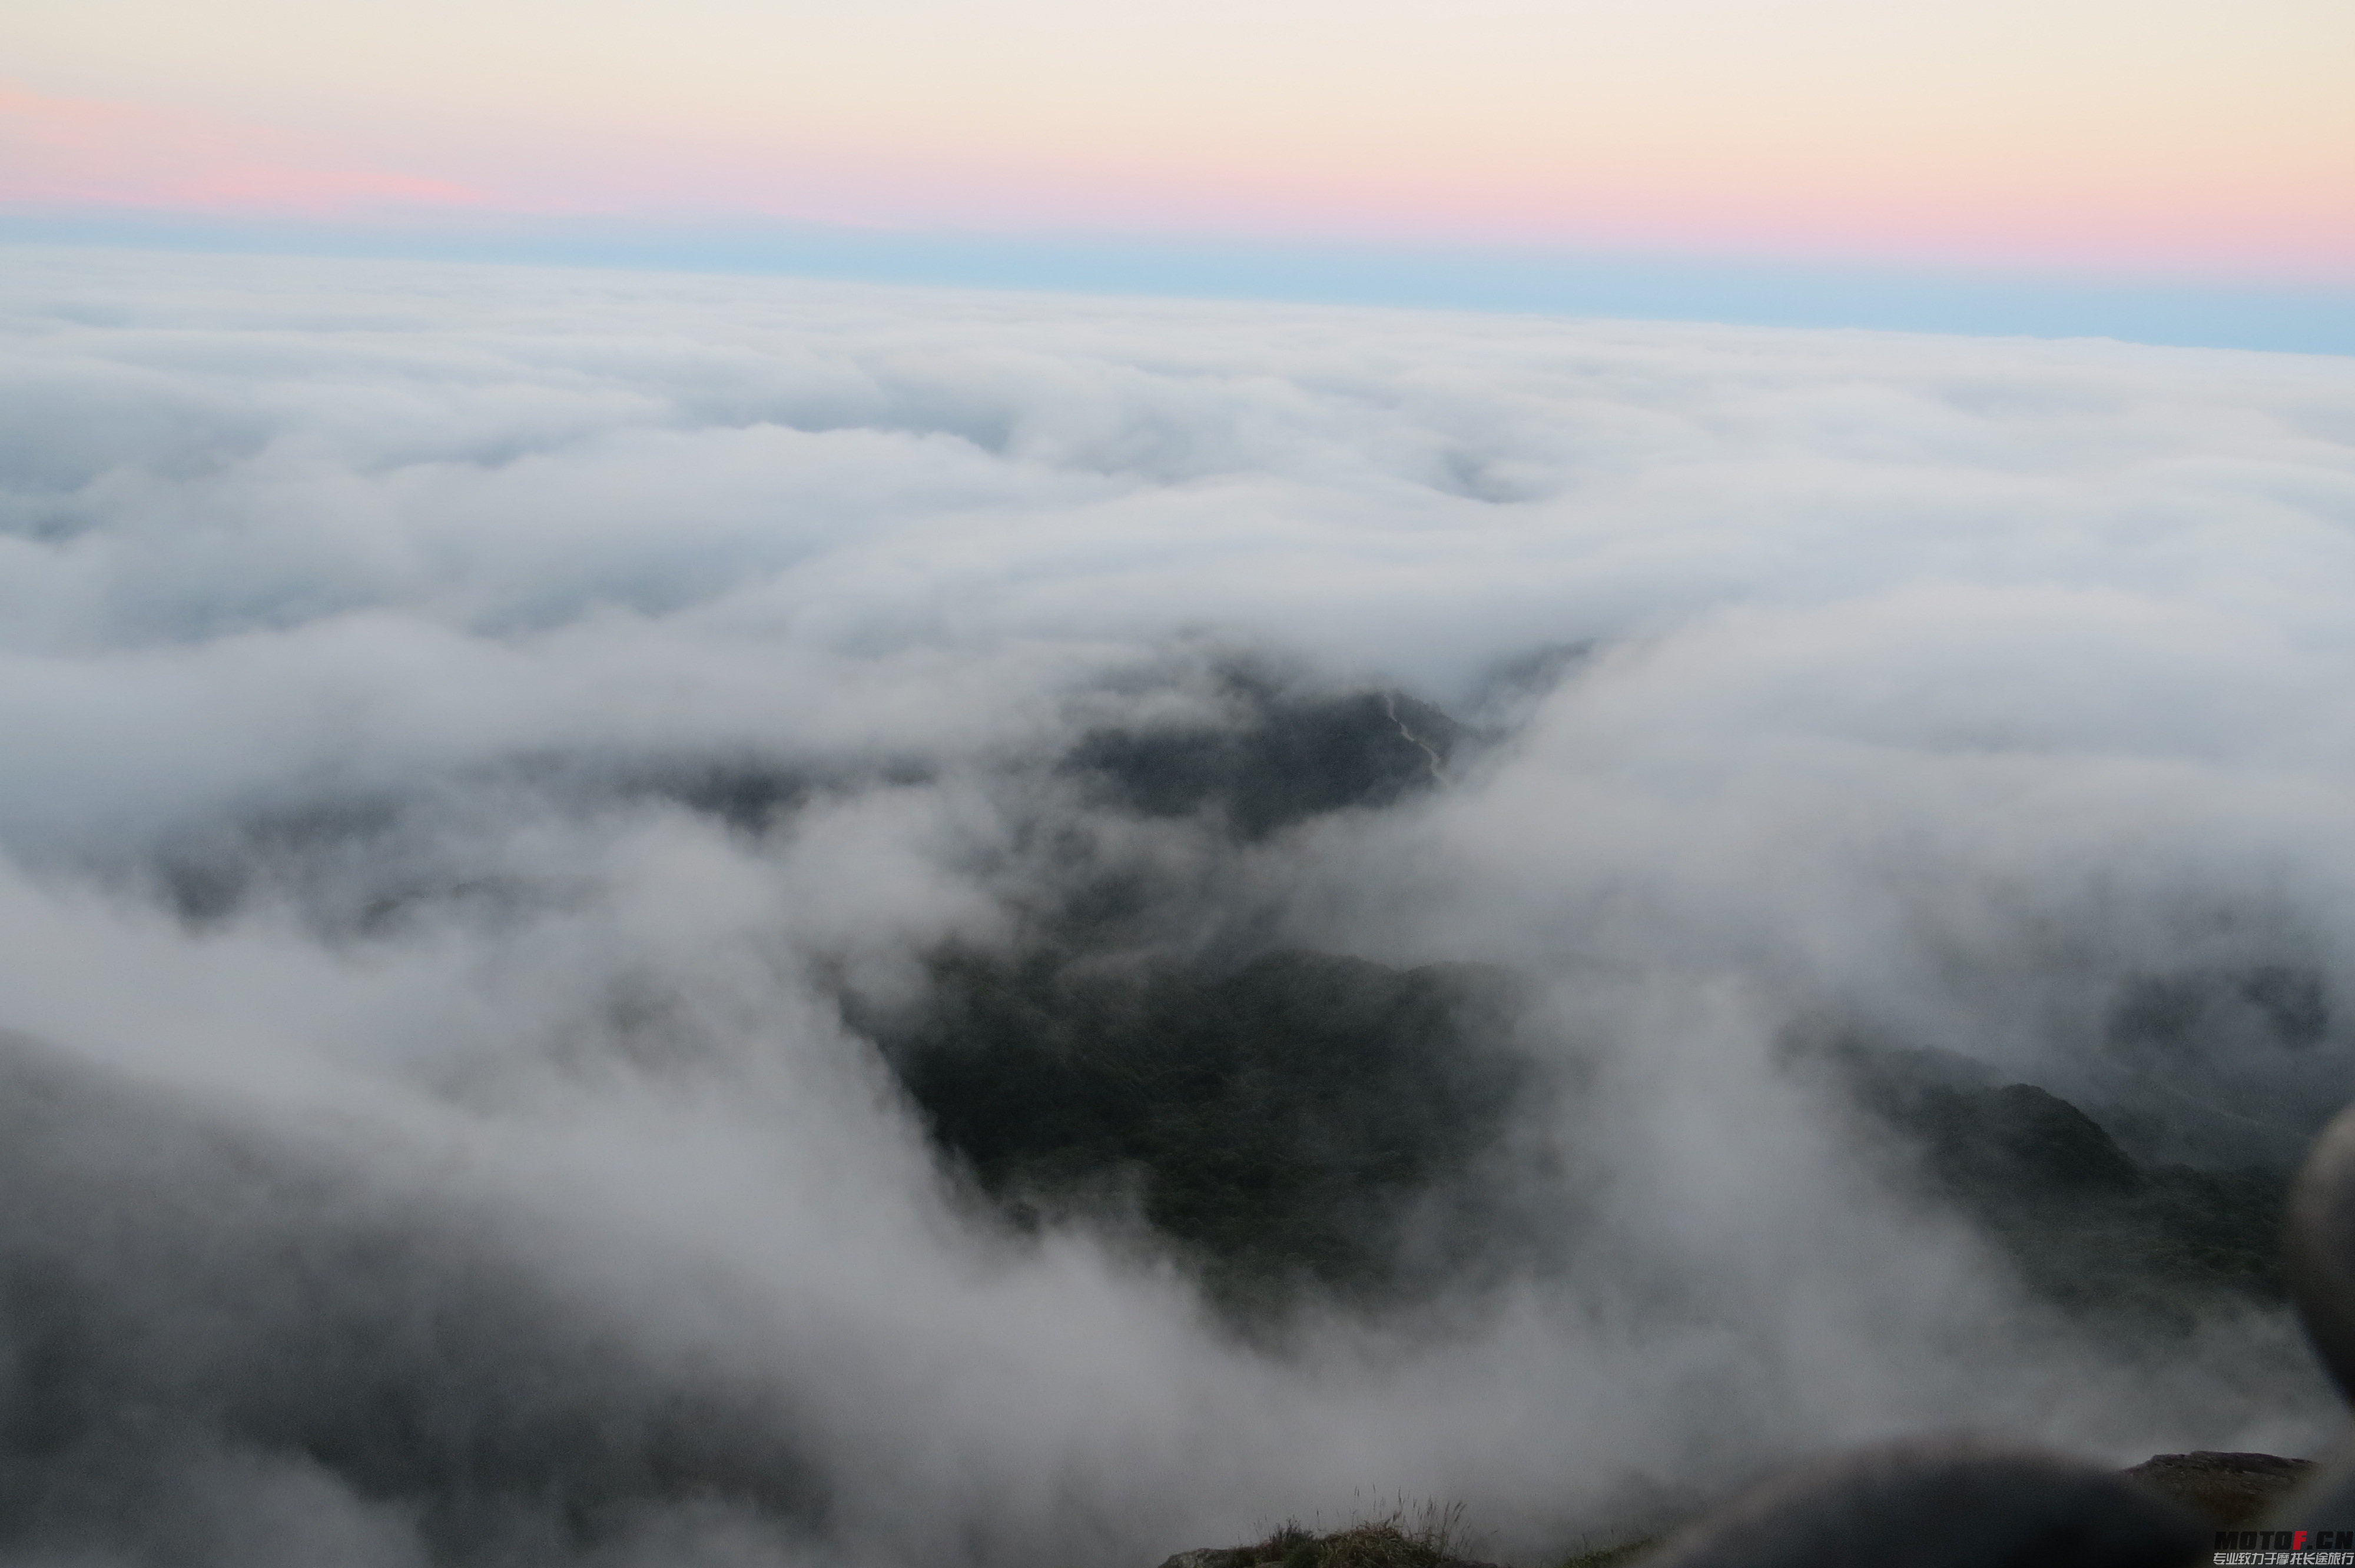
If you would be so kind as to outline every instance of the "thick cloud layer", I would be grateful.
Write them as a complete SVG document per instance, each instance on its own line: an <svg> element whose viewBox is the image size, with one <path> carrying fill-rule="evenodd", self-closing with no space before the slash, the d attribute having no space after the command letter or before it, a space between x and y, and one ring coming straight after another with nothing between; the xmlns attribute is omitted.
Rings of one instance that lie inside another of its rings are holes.
<svg viewBox="0 0 2355 1568"><path fill-rule="evenodd" d="M1137 1563L1381 1491L1456 1498L1517 1551L1670 1510L1796 1452L1887 1433L1970 1426L2126 1460L2187 1446L2311 1451L2338 1419L2283 1312L2213 1312L2159 1347L2107 1334L2039 1300L1984 1235L1893 1181L1878 1139L1787 1064L1794 1041L1848 1038L1960 1054L2085 1106L2141 1160L2277 1167L2355 1086L2355 363L2149 348L899 292L778 282L16 251L1 289L0 429L0 1074L6 1077L5 1550L29 1562ZM1015 1226L927 1143L868 1022L922 1004L931 956L1044 942L1227 962L1275 948L1507 968L1524 988L1512 1043L1553 1084L1507 1132L1490 1214L1524 1241L1388 1308L1309 1299L1280 1334L1241 1334L1120 1208ZM1263 727L1335 694L1439 734L1413 693L1477 726L1346 810ZM1172 755L1212 782L1146 810L1082 763ZM1216 780L1258 758L1294 784L1253 806Z"/></svg>

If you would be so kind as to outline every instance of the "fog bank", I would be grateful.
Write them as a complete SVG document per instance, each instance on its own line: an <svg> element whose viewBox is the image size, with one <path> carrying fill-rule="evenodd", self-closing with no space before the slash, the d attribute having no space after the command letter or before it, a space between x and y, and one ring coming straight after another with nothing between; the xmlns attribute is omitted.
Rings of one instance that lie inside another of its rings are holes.
<svg viewBox="0 0 2355 1568"><path fill-rule="evenodd" d="M2278 1171L2355 1085L2355 361L2126 346L875 290L763 281L21 250L0 282L0 1049L10 1202L0 1221L0 1552L18 1563L1146 1564L1376 1495L1462 1499L1501 1552L1540 1553L1684 1510L1791 1456L1889 1434L1966 1428L2120 1461L2190 1446L2316 1453L2341 1420L2285 1309L2259 1292L2130 1331L2059 1302L1987 1227L1905 1176L1905 1150L1806 1065L1834 1044L2036 1086L2087 1113L2145 1171ZM1381 1290L1304 1286L1250 1319L1117 1170L1025 1209L943 1140L905 1056L960 964L1218 987L1302 951L1453 977L1507 997L1442 1049L1511 1064L1512 1103L1366 1223Z"/></svg>

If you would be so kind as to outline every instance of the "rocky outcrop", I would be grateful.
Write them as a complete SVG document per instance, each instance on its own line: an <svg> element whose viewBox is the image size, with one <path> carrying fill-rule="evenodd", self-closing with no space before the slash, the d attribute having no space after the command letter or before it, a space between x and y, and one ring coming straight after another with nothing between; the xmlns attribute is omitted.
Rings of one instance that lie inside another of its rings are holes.
<svg viewBox="0 0 2355 1568"><path fill-rule="evenodd" d="M1159 1568L1499 1568L1496 1565L1447 1555L1443 1547L1391 1526L1378 1524L1353 1528L1321 1536L1288 1529L1256 1545L1184 1551L1167 1559Z"/></svg>
<svg viewBox="0 0 2355 1568"><path fill-rule="evenodd" d="M2159 1455L2126 1471L2126 1475L2223 1526L2253 1524L2316 1468L2313 1461L2258 1453L2198 1451Z"/></svg>

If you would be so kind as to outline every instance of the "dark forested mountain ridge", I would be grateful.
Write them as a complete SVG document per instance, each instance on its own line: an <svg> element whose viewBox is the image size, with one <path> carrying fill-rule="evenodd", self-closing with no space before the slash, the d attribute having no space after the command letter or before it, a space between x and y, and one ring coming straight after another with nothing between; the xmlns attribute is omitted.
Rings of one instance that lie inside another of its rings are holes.
<svg viewBox="0 0 2355 1568"><path fill-rule="evenodd" d="M984 1190L1022 1215L1127 1188L1146 1224L1206 1265L1229 1293L1290 1281L1352 1290L1385 1282L1409 1210L1456 1184L1536 1085L1529 1061L1508 1046L1514 988L1500 971L1467 965L1397 970L1359 959L1302 952L1274 952L1226 973L1178 963L1107 969L1042 952L1014 959L955 951L935 961L932 1004L917 1022L884 1032L885 1049L936 1142L965 1164Z"/></svg>
<svg viewBox="0 0 2355 1568"><path fill-rule="evenodd" d="M1395 691L1369 690L1327 694L1295 691L1250 671L1230 670L1220 682L1229 712L1224 722L1203 720L1153 726L1105 725L1083 733L1066 758L1064 768L1109 804L1143 815L1171 817L1210 811L1247 842L1317 815L1348 808L1382 808L1436 782L1472 733L1437 707Z"/></svg>
<svg viewBox="0 0 2355 1568"><path fill-rule="evenodd" d="M2263 1166L2214 1169L2137 1161L2090 1115L2040 1086L2009 1081L1983 1064L1946 1053L1873 1048L1849 1044L1812 1055L1802 1069L1824 1072L1843 1088L1864 1118L1894 1143L1902 1172L1926 1195L1955 1206L2000 1242L2041 1296L2082 1311L2126 1314L2180 1325L2204 1309L2234 1302L2282 1302L2279 1238L2287 1188L2286 1172Z"/></svg>

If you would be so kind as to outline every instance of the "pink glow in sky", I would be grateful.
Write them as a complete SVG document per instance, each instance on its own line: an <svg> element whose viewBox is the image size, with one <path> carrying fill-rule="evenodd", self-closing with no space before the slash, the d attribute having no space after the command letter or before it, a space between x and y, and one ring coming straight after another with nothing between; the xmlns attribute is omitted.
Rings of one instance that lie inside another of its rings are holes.
<svg viewBox="0 0 2355 1568"><path fill-rule="evenodd" d="M654 224L787 220L900 228L1561 246L2339 283L2355 282L2355 8L2339 0L2083 0L2064 15L2019 0L1958 7L1804 0L1767 8L1738 0L1474 0L1445 9L1387 0L1201 0L1188 8L1013 0L987 9L940 0L878 0L856 9L786 0L687 0L656 10L611 0L421 0L404 5L229 0L196 9L148 0L80 0L20 24L15 84L0 99L0 208L27 214L127 207L225 217L333 217L408 224L584 213Z"/></svg>
<svg viewBox="0 0 2355 1568"><path fill-rule="evenodd" d="M485 204L486 194L447 179L339 164L333 149L305 147L299 138L197 114L101 101L45 98L0 85L0 203L24 207L123 207L218 213L324 216Z"/></svg>

